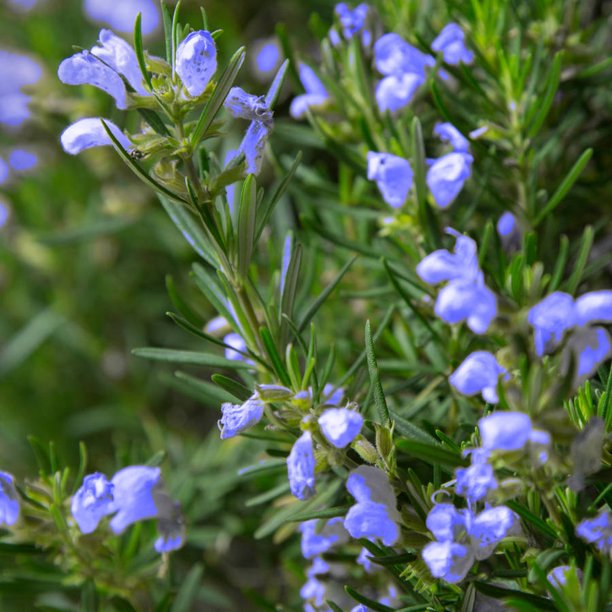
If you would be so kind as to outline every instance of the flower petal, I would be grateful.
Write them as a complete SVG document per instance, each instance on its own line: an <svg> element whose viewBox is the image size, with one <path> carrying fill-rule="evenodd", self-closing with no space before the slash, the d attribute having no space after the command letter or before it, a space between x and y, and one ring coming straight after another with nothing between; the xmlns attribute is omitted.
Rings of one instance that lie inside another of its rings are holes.
<svg viewBox="0 0 612 612"><path fill-rule="evenodd" d="M288 477L292 494L297 498L303 501L311 497L315 494L315 460L311 432L304 432L300 438L295 442L287 459Z"/></svg>
<svg viewBox="0 0 612 612"><path fill-rule="evenodd" d="M363 424L363 417L356 411L346 408L332 408L327 410L319 417L318 422L322 432L325 437L331 444L337 448L344 448L350 444L357 436L360 432Z"/></svg>
<svg viewBox="0 0 612 612"><path fill-rule="evenodd" d="M60 138L63 149L70 154L75 155L86 149L101 146L111 146L112 142L101 122L100 118L83 118L74 123L64 130ZM115 137L127 152L135 148L118 126L107 120L105 120L109 128Z"/></svg>
<svg viewBox="0 0 612 612"><path fill-rule="evenodd" d="M176 70L190 96L197 97L203 93L216 71L217 67L217 56L216 45L209 31L199 30L190 33L180 44L176 52Z"/></svg>

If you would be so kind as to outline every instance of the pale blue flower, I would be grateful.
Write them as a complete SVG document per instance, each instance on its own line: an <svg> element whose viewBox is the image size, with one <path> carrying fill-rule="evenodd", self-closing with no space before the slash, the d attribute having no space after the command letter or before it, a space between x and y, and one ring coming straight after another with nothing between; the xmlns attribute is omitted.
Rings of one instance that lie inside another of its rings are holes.
<svg viewBox="0 0 612 612"><path fill-rule="evenodd" d="M398 541L400 533L399 527L393 516L390 514L389 509L385 504L366 501L357 503L350 508L345 518L344 524L346 529L353 538L366 538L372 540L380 540L384 545L389 546L394 544Z"/></svg>
<svg viewBox="0 0 612 612"><path fill-rule="evenodd" d="M343 2L336 5L335 12L339 19L340 25L342 29L342 34L345 40L350 40L357 34L361 32L362 43L367 47L371 42L371 33L365 29L366 21L368 17L369 9L368 5L363 3L352 9L347 4Z"/></svg>
<svg viewBox="0 0 612 612"><path fill-rule="evenodd" d="M405 202L412 187L413 179L413 172L411 167L409 161L397 156L387 153L379 153L371 151L367 155L368 170L367 175L368 179L375 181L386 203L394 208L400 208Z"/></svg>
<svg viewBox="0 0 612 612"><path fill-rule="evenodd" d="M587 293L575 300L575 316L577 325L583 326L597 322L612 323L612 290L601 290Z"/></svg>
<svg viewBox="0 0 612 612"><path fill-rule="evenodd" d="M347 479L346 487L350 494L355 498L357 502L364 502L371 501L383 504L394 509L396 508L396 496L393 488L389 482L387 475L381 469L371 466L362 465L351 471Z"/></svg>
<svg viewBox="0 0 612 612"><path fill-rule="evenodd" d="M449 143L453 148L455 152L459 152L470 153L470 144L467 138L464 137L458 129L449 122L442 123L436 124L433 131L435 135L439 137L442 142Z"/></svg>
<svg viewBox="0 0 612 612"><path fill-rule="evenodd" d="M119 74L124 76L133 89L138 93L144 95L149 95L143 84L143 76L139 66L135 51L131 45L108 29L102 29L99 34L99 41L102 46L94 46L91 50L91 54L97 57Z"/></svg>
<svg viewBox="0 0 612 612"><path fill-rule="evenodd" d="M254 395L241 405L227 403L223 403L221 407L222 417L218 422L218 426L221 432L219 438L224 439L233 437L255 425L260 421L263 415L264 405L256 395Z"/></svg>
<svg viewBox="0 0 612 612"><path fill-rule="evenodd" d="M546 352L553 350L561 342L565 332L574 327L576 320L573 296L563 292L554 292L530 309L528 316L528 321L534 328L534 337L536 353L540 357Z"/></svg>
<svg viewBox="0 0 612 612"><path fill-rule="evenodd" d="M510 236L516 229L517 225L517 221L515 216L510 212L504 212L500 217L498 221L496 226L498 234L503 238Z"/></svg>
<svg viewBox="0 0 612 612"><path fill-rule="evenodd" d="M114 98L118 109L127 110L127 91L123 80L117 72L89 51L85 50L62 61L58 70L58 77L64 83L70 85L91 85L104 91Z"/></svg>
<svg viewBox="0 0 612 612"><path fill-rule="evenodd" d="M285 288L286 280L293 253L294 241L292 232L288 232L285 238L282 255L279 288L279 292L280 296L283 296Z"/></svg>
<svg viewBox="0 0 612 612"><path fill-rule="evenodd" d="M85 534L92 533L97 527L101 519L114 511L114 496L113 494L114 486L102 473L95 473L85 477L82 485L75 494L72 499L71 506L71 512L81 532Z"/></svg>
<svg viewBox="0 0 612 612"><path fill-rule="evenodd" d="M568 574L574 572L578 580L582 582L583 572L578 568L567 565L562 565L554 568L547 574L547 578L555 587L560 588L564 586L567 582Z"/></svg>
<svg viewBox="0 0 612 612"><path fill-rule="evenodd" d="M29 103L32 97L22 92L22 88L33 85L39 81L42 75L42 69L40 64L26 55L9 51L4 49L0 49L0 124L12 127L18 127L30 117Z"/></svg>
<svg viewBox="0 0 612 612"><path fill-rule="evenodd" d="M190 96L195 97L202 95L217 70L217 56L216 45L209 31L199 30L190 33L180 44L176 52L176 71Z"/></svg>
<svg viewBox="0 0 612 612"><path fill-rule="evenodd" d="M363 567L366 573L371 574L379 571L383 568L371 560L372 556L370 552L365 548L362 548L356 560L357 563Z"/></svg>
<svg viewBox="0 0 612 612"><path fill-rule="evenodd" d="M280 65L282 60L281 49L277 40L275 38L255 42L254 65L256 76L266 79L274 75Z"/></svg>
<svg viewBox="0 0 612 612"><path fill-rule="evenodd" d="M271 132L270 125L259 121L253 121L249 126L239 148L239 152L245 154L246 170L248 174L259 174L263 161L265 147Z"/></svg>
<svg viewBox="0 0 612 612"><path fill-rule="evenodd" d="M105 129L100 118L83 118L74 123L64 130L60 138L63 149L70 154L75 155L87 149L100 146L108 146L113 144ZM135 148L118 126L107 120L105 120L110 130L126 151L130 151Z"/></svg>
<svg viewBox="0 0 612 612"><path fill-rule="evenodd" d="M110 521L110 527L117 534L121 533L130 525L136 522L156 517L158 513L154 498L154 487L162 487L161 478L161 471L158 467L138 466L129 466L121 470L114 475L111 481L113 488L113 509L116 513Z"/></svg>
<svg viewBox="0 0 612 612"><path fill-rule="evenodd" d="M485 499L490 491L497 489L498 484L494 474L494 470L490 464L477 462L467 468L458 468L455 472L456 482L455 489L457 494L463 496L471 502L476 502Z"/></svg>
<svg viewBox="0 0 612 612"><path fill-rule="evenodd" d="M246 343L240 334L232 332L224 336L223 342L231 348L224 348L224 354L226 359L246 362L251 361L245 355L247 348Z"/></svg>
<svg viewBox="0 0 612 612"><path fill-rule="evenodd" d="M572 335L567 346L568 350L563 354L562 365L562 371L566 373L569 369L569 351L573 354L577 366L576 369L574 383L576 387L596 372L599 365L607 360L612 354L612 342L609 334L605 328L596 326L597 327L589 327L577 328Z"/></svg>
<svg viewBox="0 0 612 612"><path fill-rule="evenodd" d="M335 517L325 522L322 528L319 527L319 521L314 519L303 522L300 526L301 536L301 545L302 555L307 559L312 559L317 556L328 552L333 546L345 544L348 540L348 534L345 528L343 519L339 517Z"/></svg>
<svg viewBox="0 0 612 612"><path fill-rule="evenodd" d="M181 504L171 498L163 486L155 486L153 489L153 497L157 513L157 527L160 535L155 542L154 547L158 553L169 553L182 547L185 541L185 524Z"/></svg>
<svg viewBox="0 0 612 612"><path fill-rule="evenodd" d="M322 82L311 67L301 62L298 67L300 79L305 90L305 93L297 96L292 100L290 107L290 115L295 119L300 119L304 117L308 110L322 108L330 99L330 95Z"/></svg>
<svg viewBox="0 0 612 612"><path fill-rule="evenodd" d="M440 503L434 505L427 516L426 525L438 542L454 541L458 541L468 530L470 515L468 510L457 510L454 505L449 503Z"/></svg>
<svg viewBox="0 0 612 612"><path fill-rule="evenodd" d="M481 560L488 558L494 551L498 543L508 536L520 533L520 522L518 516L506 506L498 506L483 510L472 519L469 529L470 542L476 559Z"/></svg>
<svg viewBox="0 0 612 612"><path fill-rule="evenodd" d="M602 555L612 557L612 515L608 509L602 509L597 516L591 519L586 519L580 522L576 528L576 534L582 539L588 543L593 544L597 550L599 550Z"/></svg>
<svg viewBox="0 0 612 612"><path fill-rule="evenodd" d="M233 116L251 121L258 121L269 124L272 120L272 113L266 103L265 96L258 96L249 94L239 87L232 87L229 92L223 104Z"/></svg>
<svg viewBox="0 0 612 612"><path fill-rule="evenodd" d="M480 419L478 423L480 434L482 448L488 451L513 451L522 449L529 440L532 433L532 423L530 418L527 414L509 411L511 412L496 412Z"/></svg>
<svg viewBox="0 0 612 612"><path fill-rule="evenodd" d="M425 257L416 267L417 274L428 284L436 284L447 281L462 280L475 281L479 274L479 268L476 243L469 237L458 233L448 228L447 232L455 236L456 240L454 252L452 253L445 249L436 250Z"/></svg>
<svg viewBox="0 0 612 612"><path fill-rule="evenodd" d="M339 406L343 402L344 396L344 388L336 386L330 383L326 383L322 391L321 396L321 400L323 405L334 406Z"/></svg>
<svg viewBox="0 0 612 612"><path fill-rule="evenodd" d="M85 13L91 20L108 24L114 29L123 33L130 34L134 31L134 25L138 13L142 13L142 32L146 35L156 30L160 22L160 17L158 5L154 0L122 0L118 1L102 0L84 0L84 7Z"/></svg>
<svg viewBox="0 0 612 612"><path fill-rule="evenodd" d="M422 550L422 556L430 571L433 577L442 579L449 583L453 584L459 582L464 579L472 566L474 561L474 555L471 547L451 541L436 542L428 543Z"/></svg>
<svg viewBox="0 0 612 612"><path fill-rule="evenodd" d="M38 163L38 157L34 152L19 148L15 148L9 154L9 163L12 169L18 172L26 172L36 167Z"/></svg>
<svg viewBox="0 0 612 612"><path fill-rule="evenodd" d="M426 81L420 74L409 72L390 75L385 77L376 85L375 96L378 108L381 113L389 112L394 114L409 105L419 87Z"/></svg>
<svg viewBox="0 0 612 612"><path fill-rule="evenodd" d="M429 168L427 172L426 181L429 189L437 205L443 209L447 208L456 198L462 189L466 180L471 176L471 165L473 161L473 157L468 153L456 152L451 152L435 160Z"/></svg>
<svg viewBox="0 0 612 612"><path fill-rule="evenodd" d="M360 432L363 425L363 417L357 412L348 408L332 408L324 411L318 420L319 425L323 434L330 444L338 448L344 448L350 444L357 436Z"/></svg>
<svg viewBox="0 0 612 612"><path fill-rule="evenodd" d="M488 403L497 403L499 399L497 392L497 384L500 375L506 373L506 370L499 365L494 355L487 351L475 351L469 355L457 369L453 372L449 378L450 384L461 393L468 396L474 395L481 392L483 397Z"/></svg>
<svg viewBox="0 0 612 612"><path fill-rule="evenodd" d="M0 471L0 525L12 526L17 522L20 512L20 506L17 492L14 481L14 477L10 474L6 472Z"/></svg>
<svg viewBox="0 0 612 612"><path fill-rule="evenodd" d="M291 493L298 499L303 501L311 497L315 494L315 461L313 445L311 433L306 430L294 444L290 453L287 458L288 477L290 485Z"/></svg>
<svg viewBox="0 0 612 612"><path fill-rule="evenodd" d="M435 62L434 58L425 54L405 41L402 37L395 33L388 33L379 38L374 45L374 61L376 69L383 75L388 75L404 73L414 73L425 78L425 68L428 66L434 66Z"/></svg>
<svg viewBox="0 0 612 612"><path fill-rule="evenodd" d="M474 54L465 47L465 37L464 33L459 25L455 23L448 23L442 30L436 39L432 43L432 50L442 53L444 61L448 64L453 65L457 65L461 63L469 64L473 62Z"/></svg>

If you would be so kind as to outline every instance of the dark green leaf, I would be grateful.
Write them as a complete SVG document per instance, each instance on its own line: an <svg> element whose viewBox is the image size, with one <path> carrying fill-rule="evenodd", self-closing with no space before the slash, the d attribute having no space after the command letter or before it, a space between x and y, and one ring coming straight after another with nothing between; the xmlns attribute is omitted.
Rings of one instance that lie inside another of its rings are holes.
<svg viewBox="0 0 612 612"><path fill-rule="evenodd" d="M384 425L390 425L391 421L390 416L379 375L378 368L374 351L374 345L371 332L370 320L367 320L365 328L365 338L368 369L374 397L374 401L378 412L379 422Z"/></svg>

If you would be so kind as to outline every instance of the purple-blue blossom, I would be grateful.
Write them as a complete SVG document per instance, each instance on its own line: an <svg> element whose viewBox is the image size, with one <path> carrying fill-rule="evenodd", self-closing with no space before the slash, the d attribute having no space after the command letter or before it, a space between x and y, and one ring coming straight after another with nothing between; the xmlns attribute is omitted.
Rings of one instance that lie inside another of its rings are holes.
<svg viewBox="0 0 612 612"><path fill-rule="evenodd" d="M461 538L463 534L467 533L470 517L469 510L456 510L455 506L449 503L440 503L434 505L427 517L426 522L426 526L432 533L437 541L443 542L448 541L457 541Z"/></svg>
<svg viewBox="0 0 612 612"><path fill-rule="evenodd" d="M301 538L301 547L302 555L307 559L312 559L317 556L328 552L333 546L345 544L348 540L348 534L345 528L343 519L339 517L335 517L325 522L321 528L319 525L319 521L314 519L303 522L300 526Z"/></svg>
<svg viewBox="0 0 612 612"><path fill-rule="evenodd" d="M9 154L9 163L12 169L18 172L26 172L36 167L38 163L38 157L35 152L20 148L14 148Z"/></svg>
<svg viewBox="0 0 612 612"><path fill-rule="evenodd" d="M263 402L255 394L241 405L229 403L223 403L221 407L222 417L218 422L218 426L220 430L220 439L227 439L237 435L257 424L263 416L264 406Z"/></svg>
<svg viewBox="0 0 612 612"><path fill-rule="evenodd" d="M350 40L361 31L361 38L364 46L368 46L371 42L371 33L365 27L369 11L368 4L362 3L352 9L347 4L343 2L336 5L335 12L339 20L343 36L345 40Z"/></svg>
<svg viewBox="0 0 612 612"><path fill-rule="evenodd" d="M454 126L448 122L436 124L433 131L435 135L439 137L442 142L450 144L453 148L455 152L459 152L470 153L470 144L468 139Z"/></svg>
<svg viewBox="0 0 612 612"><path fill-rule="evenodd" d="M42 69L40 64L26 55L9 51L4 49L0 49L0 124L11 127L20 127L30 116L29 104L31 97L22 91L22 88L33 85L39 81L42 75Z"/></svg>
<svg viewBox="0 0 612 612"><path fill-rule="evenodd" d="M436 39L432 42L432 50L441 53L445 62L450 65L457 65L461 63L469 64L473 62L474 54L465 47L465 35L460 26L455 23L448 23L442 30Z"/></svg>
<svg viewBox="0 0 612 612"><path fill-rule="evenodd" d="M14 481L14 477L10 474L6 472L0 471L0 525L12 526L17 522L20 512L20 506L17 492Z"/></svg>
<svg viewBox="0 0 612 612"><path fill-rule="evenodd" d="M85 477L82 485L75 494L72 499L71 506L71 512L81 532L85 534L92 533L97 527L101 519L114 511L113 500L114 500L113 491L114 486L103 474L95 473Z"/></svg>
<svg viewBox="0 0 612 612"><path fill-rule="evenodd" d="M280 46L276 39L268 39L255 42L255 48L253 65L255 74L261 80L266 80L272 77L281 64L282 58Z"/></svg>
<svg viewBox="0 0 612 612"><path fill-rule="evenodd" d="M357 411L347 408L332 408L324 411L318 420L319 425L324 436L328 442L337 448L344 448L350 444L360 433L363 423L363 417Z"/></svg>
<svg viewBox="0 0 612 612"><path fill-rule="evenodd" d="M64 130L60 138L63 149L68 153L74 155L78 154L84 150L95 147L112 145L112 142L104 127L100 118L83 118L74 123ZM107 120L105 120L110 130L122 146L128 151L134 148L132 144L118 126Z"/></svg>
<svg viewBox="0 0 612 612"><path fill-rule="evenodd" d="M427 172L426 181L429 189L438 207L444 209L451 205L463 188L464 184L471 175L471 166L474 158L468 153L462 152L451 152L433 161Z"/></svg>
<svg viewBox="0 0 612 612"><path fill-rule="evenodd" d="M583 579L583 572L578 568L567 565L562 565L554 568L547 574L547 578L555 587L560 588L564 586L567 582L568 576L574 573L579 582Z"/></svg>
<svg viewBox="0 0 612 612"><path fill-rule="evenodd" d="M413 181L413 172L409 161L400 157L387 153L381 153L370 151L367 155L367 176L369 180L375 181L384 200L388 205L394 208L399 208L403 206L412 187Z"/></svg>
<svg viewBox="0 0 612 612"><path fill-rule="evenodd" d="M223 337L223 342L229 347L224 349L225 359L248 362L251 361L245 355L247 349L246 342L239 333L231 332Z"/></svg>
<svg viewBox="0 0 612 612"><path fill-rule="evenodd" d="M290 107L290 115L295 119L300 119L304 117L309 110L323 107L330 100L330 96L326 88L313 69L304 63L300 63L298 68L300 80L306 93L296 96L292 101Z"/></svg>
<svg viewBox="0 0 612 612"><path fill-rule="evenodd" d="M258 96L245 92L241 87L232 87L229 92L223 104L233 116L251 121L260 121L264 123L270 123L272 120L272 113L267 104L264 96Z"/></svg>
<svg viewBox="0 0 612 612"><path fill-rule="evenodd" d="M210 33L204 30L198 30L190 33L179 45L176 52L176 70L185 88L191 97L197 97L203 94L217 69L217 54L215 42Z"/></svg>
<svg viewBox="0 0 612 612"><path fill-rule="evenodd" d="M451 584L457 583L464 579L474 562L474 554L471 548L467 545L451 541L436 541L428 544L422 549L422 557L434 578L440 578Z"/></svg>
<svg viewBox="0 0 612 612"><path fill-rule="evenodd" d="M498 488L498 484L494 474L493 468L489 463L483 462L476 462L466 468L458 468L455 472L456 481L455 490L457 494L464 497L473 503L485 499L489 492Z"/></svg>
<svg viewBox="0 0 612 612"><path fill-rule="evenodd" d="M288 479L289 479L291 493L298 499L303 501L311 497L315 494L315 462L314 451L311 433L306 430L294 444L287 458Z"/></svg>
<svg viewBox="0 0 612 612"><path fill-rule="evenodd" d="M419 87L424 83L424 78L419 74L408 72L410 73L402 73L386 76L377 84L375 92L375 97L379 111L382 113L389 111L392 115L409 105Z"/></svg>
<svg viewBox="0 0 612 612"><path fill-rule="evenodd" d="M612 513L606 509L602 509L597 516L591 519L585 519L578 524L576 528L576 534L586 542L594 545L597 550L603 555L612 558Z"/></svg>
<svg viewBox="0 0 612 612"><path fill-rule="evenodd" d="M497 392L497 387L499 376L506 373L505 369L499 365L494 355L487 351L475 351L468 356L457 369L453 372L449 378L450 384L461 393L465 395L470 396L481 393L486 402L493 403L497 403L499 399Z"/></svg>
<svg viewBox="0 0 612 612"><path fill-rule="evenodd" d="M85 0L84 9L87 16L93 21L107 24L114 29L122 33L131 34L134 30L134 25L138 13L142 13L142 31L144 35L150 34L156 30L160 22L159 5L153 0L122 0L118 1L100 0Z"/></svg>
<svg viewBox="0 0 612 612"><path fill-rule="evenodd" d="M522 449L528 442L532 433L532 423L530 417L526 414L514 411L507 412L496 412L480 419L478 423L480 434L482 448L488 451L513 451Z"/></svg>

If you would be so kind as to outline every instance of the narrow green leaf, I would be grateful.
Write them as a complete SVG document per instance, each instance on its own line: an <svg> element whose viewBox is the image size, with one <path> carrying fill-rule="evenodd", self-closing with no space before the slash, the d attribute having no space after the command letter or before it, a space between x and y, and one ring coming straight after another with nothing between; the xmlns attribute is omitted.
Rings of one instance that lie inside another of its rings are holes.
<svg viewBox="0 0 612 612"><path fill-rule="evenodd" d="M200 352L159 348L153 348L145 347L131 350L133 355L144 358L159 361L165 361L175 363L180 363L205 366L210 367L217 367L231 369L252 369L253 366L237 360L229 360L218 356Z"/></svg>
<svg viewBox="0 0 612 612"><path fill-rule="evenodd" d="M240 383L221 374L213 374L210 379L217 385L238 399L243 402L250 398L253 394L252 391Z"/></svg>
<svg viewBox="0 0 612 612"><path fill-rule="evenodd" d="M164 32L166 59L169 65L173 65L174 59L172 49L172 19L167 5L164 0L160 0L160 2Z"/></svg>
<svg viewBox="0 0 612 612"><path fill-rule="evenodd" d="M551 292L556 291L560 284L564 273L567 262L569 250L569 241L567 235L561 235L559 243L559 249L556 255L554 269L548 289Z"/></svg>
<svg viewBox="0 0 612 612"><path fill-rule="evenodd" d="M200 329L204 323L201 317L189 305L181 296L178 291L173 278L169 273L165 278L166 289L172 303L179 312L181 316L193 326Z"/></svg>
<svg viewBox="0 0 612 612"><path fill-rule="evenodd" d="M498 599L504 599L512 597L518 600L528 602L536 610L556 610L554 603L548 599L522 591L503 588L496 585L483 582L478 580L473 582L477 590L485 595Z"/></svg>
<svg viewBox="0 0 612 612"><path fill-rule="evenodd" d="M390 411L391 417L395 424L395 430L407 439L418 440L434 445L435 441L433 437L424 430L410 422L395 411Z"/></svg>
<svg viewBox="0 0 612 612"><path fill-rule="evenodd" d="M265 348L272 365L282 384L288 387L291 387L291 380L286 370L282 360L275 345L274 341L267 327L260 327L260 336L263 341Z"/></svg>
<svg viewBox="0 0 612 612"><path fill-rule="evenodd" d="M225 402L229 402L233 404L240 404L241 400L217 385L207 382L181 371L176 371L174 375L185 387L188 392L193 396L216 408L221 404Z"/></svg>
<svg viewBox="0 0 612 612"><path fill-rule="evenodd" d="M587 262L593 244L594 236L594 231L592 226L587 226L584 230L580 247L573 271L565 286L565 290L569 293L574 294L578 287L582 279L582 275Z"/></svg>
<svg viewBox="0 0 612 612"><path fill-rule="evenodd" d="M139 107L138 111L141 116L159 135L164 136L171 136L170 132L165 124L159 115L154 111L150 109L140 108Z"/></svg>
<svg viewBox="0 0 612 612"><path fill-rule="evenodd" d="M407 439L403 438L396 441L395 445L399 450L433 465L440 464L452 467L467 466L470 462L459 454L434 442L414 439Z"/></svg>
<svg viewBox="0 0 612 612"><path fill-rule="evenodd" d="M374 401L378 411L380 423L389 426L391 422L390 416L379 375L378 368L374 351L374 344L372 338L370 322L368 319L365 328L365 337L367 361L371 384L373 389Z"/></svg>
<svg viewBox="0 0 612 612"><path fill-rule="evenodd" d="M140 11L136 18L134 30L134 47L139 65L143 78L150 90L153 90L153 88L150 75L147 69L144 54L142 38L142 14Z"/></svg>
<svg viewBox="0 0 612 612"><path fill-rule="evenodd" d="M218 82L212 95L202 112L191 136L191 147L195 149L215 118L230 90L234 83L246 56L243 46L235 52Z"/></svg>
<svg viewBox="0 0 612 612"><path fill-rule="evenodd" d="M175 6L172 18L171 33L172 62L171 64L173 68L173 74L174 76L176 57L176 52L179 45L179 30L180 30L178 18L181 4L182 0L178 0Z"/></svg>
<svg viewBox="0 0 612 612"><path fill-rule="evenodd" d="M306 328L319 309L342 279L357 257L358 256L354 256L343 266L336 276L307 309L298 326L300 333Z"/></svg>
<svg viewBox="0 0 612 612"><path fill-rule="evenodd" d="M278 70L269 88L265 98L265 104L269 109L273 109L279 97L286 75L289 65L289 60L285 60Z"/></svg>
<svg viewBox="0 0 612 612"><path fill-rule="evenodd" d="M198 563L190 569L185 578L183 578L181 586L176 598L171 608L171 612L188 612L192 610L200 587L204 569L202 563Z"/></svg>
<svg viewBox="0 0 612 612"><path fill-rule="evenodd" d="M558 205L568 193L584 169L593 154L593 149L586 149L576 162L568 174L548 201L544 206L534 221L534 227L544 220Z"/></svg>
<svg viewBox="0 0 612 612"><path fill-rule="evenodd" d="M348 585L345 585L345 590L349 596L359 603L365 605L370 610L378 612L393 612L393 608L391 608L374 600L372 600L356 591Z"/></svg>
<svg viewBox="0 0 612 612"><path fill-rule="evenodd" d="M290 486L288 482L284 482L269 490L246 501L246 507L252 507L266 503L267 503L283 495L287 494L290 490Z"/></svg>
<svg viewBox="0 0 612 612"><path fill-rule="evenodd" d="M243 184L242 189L238 214L237 233L237 242L238 256L237 267L242 279L247 277L255 244L255 225L257 210L257 185L254 175L249 174Z"/></svg>
<svg viewBox="0 0 612 612"><path fill-rule="evenodd" d="M553 59L552 65L546 82L546 86L544 96L539 96L534 99L527 120L530 123L528 131L529 138L534 138L540 130L549 112L559 85L561 70L562 52L558 52Z"/></svg>

